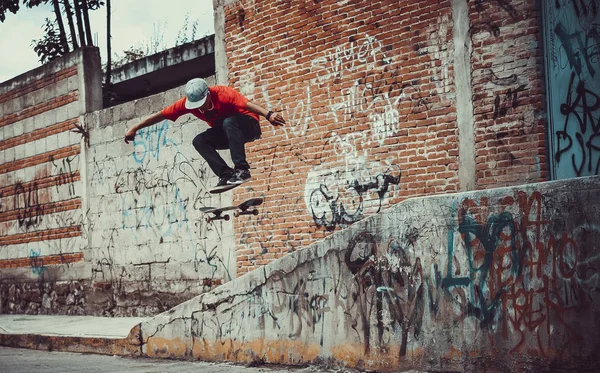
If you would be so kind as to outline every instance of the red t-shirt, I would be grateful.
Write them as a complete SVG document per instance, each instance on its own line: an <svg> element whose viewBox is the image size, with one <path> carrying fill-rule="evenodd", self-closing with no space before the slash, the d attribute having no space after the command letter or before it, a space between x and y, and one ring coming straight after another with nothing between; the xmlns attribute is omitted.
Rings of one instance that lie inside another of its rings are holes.
<svg viewBox="0 0 600 373"><path fill-rule="evenodd" d="M186 96L177 101L172 105L165 108L161 111L162 115L169 120L175 121L181 116L185 114L191 114L204 121L211 127L222 125L223 121L227 118L237 114L242 114L250 116L259 121L259 116L249 111L246 107L248 99L235 90L226 86L209 86L210 97L214 105L214 109L202 112L198 109L185 109Z"/></svg>

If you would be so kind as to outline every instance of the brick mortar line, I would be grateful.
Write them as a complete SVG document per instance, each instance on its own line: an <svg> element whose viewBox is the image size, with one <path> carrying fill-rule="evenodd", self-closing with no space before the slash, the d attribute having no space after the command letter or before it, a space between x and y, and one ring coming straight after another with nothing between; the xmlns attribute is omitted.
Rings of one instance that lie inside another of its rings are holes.
<svg viewBox="0 0 600 373"><path fill-rule="evenodd" d="M25 192L29 191L30 189L34 187L39 190L63 185L72 184L80 180L81 179L79 170L68 173L65 173L46 177L33 180L25 183L15 184L1 188L0 189L0 198L12 196L17 194L18 192L16 189L17 185L21 186ZM66 182L62 181L64 180L69 180Z"/></svg>
<svg viewBox="0 0 600 373"><path fill-rule="evenodd" d="M31 132L0 141L0 151L23 144L32 142L36 140L51 136L52 135L64 132L70 131L76 127L74 126L78 123L78 119L74 118L43 128L38 129Z"/></svg>
<svg viewBox="0 0 600 373"><path fill-rule="evenodd" d="M37 80L23 87L12 90L0 96L0 104L8 101L13 100L25 95L36 91L57 83L63 80L77 75L78 66L74 64L74 66L64 69L50 75Z"/></svg>
<svg viewBox="0 0 600 373"><path fill-rule="evenodd" d="M34 207L22 208L5 211L0 213L0 222L5 222L15 220L17 220L19 215L21 211L26 210L30 211L33 210L40 211L40 213L35 215L36 218L55 213L60 212L75 210L81 208L82 203L81 198L74 199L63 201L44 203L46 204L40 204Z"/></svg>
<svg viewBox="0 0 600 373"><path fill-rule="evenodd" d="M68 238L81 236L81 225L51 229L11 235L0 237L0 245L3 246L35 242L52 240L64 238Z"/></svg>
<svg viewBox="0 0 600 373"><path fill-rule="evenodd" d="M19 114L13 113L0 118L0 128L34 116L71 103L77 101L79 97L78 91L75 91L59 96L39 104L30 107L20 111ZM55 103L57 107L52 107ZM41 110L46 109L48 110Z"/></svg>
<svg viewBox="0 0 600 373"><path fill-rule="evenodd" d="M42 256L30 257L23 257L19 258L7 259L0 260L0 268L18 268L29 267L34 263L39 263L43 265L50 265L65 264L79 262L84 260L84 254L80 252L75 253L65 253Z"/></svg>
<svg viewBox="0 0 600 373"><path fill-rule="evenodd" d="M14 161L0 165L0 174L3 174L9 172L51 161L52 160L60 159L68 157L72 155L78 155L80 152L80 144L75 144L70 146L64 147L59 149Z"/></svg>

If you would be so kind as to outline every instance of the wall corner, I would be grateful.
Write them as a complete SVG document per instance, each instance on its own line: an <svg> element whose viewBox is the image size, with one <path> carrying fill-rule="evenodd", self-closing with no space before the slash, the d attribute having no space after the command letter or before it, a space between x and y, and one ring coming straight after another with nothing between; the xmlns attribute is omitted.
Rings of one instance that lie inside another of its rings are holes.
<svg viewBox="0 0 600 373"><path fill-rule="evenodd" d="M101 64L99 48L95 47L83 47L78 50L79 54L77 58L78 62L78 70L80 93L79 102L80 100L80 115L102 109L103 105L102 98L102 80L103 74Z"/></svg>
<svg viewBox="0 0 600 373"><path fill-rule="evenodd" d="M228 77L228 72L225 37L225 1L221 0L213 0L214 18L215 39L214 41L215 69L216 83L219 85L228 85L229 80Z"/></svg>

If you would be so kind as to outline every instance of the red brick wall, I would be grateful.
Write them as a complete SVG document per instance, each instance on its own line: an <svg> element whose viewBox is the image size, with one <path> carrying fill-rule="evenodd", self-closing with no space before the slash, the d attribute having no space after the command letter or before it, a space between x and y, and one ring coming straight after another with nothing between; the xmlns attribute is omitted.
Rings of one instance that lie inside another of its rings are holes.
<svg viewBox="0 0 600 373"><path fill-rule="evenodd" d="M266 200L260 216L237 225L239 272L245 272L325 236L330 232L410 196L458 191L457 166L457 131L453 87L451 1L394 1L348 2L345 6L332 1L253 2L242 1L226 8L226 43L230 83L253 100L282 112L288 122L287 128L271 130L269 123L263 123L263 138L247 148L255 179L241 192L236 192L236 200L263 195Z"/></svg>
<svg viewBox="0 0 600 373"><path fill-rule="evenodd" d="M77 66L71 66L40 76L37 80L29 81L25 84L18 84L13 88L4 93L0 94L0 103L2 103L22 97L32 93L38 90L52 85L61 80L77 75Z"/></svg>
<svg viewBox="0 0 600 373"><path fill-rule="evenodd" d="M0 104L2 108L0 120L0 130L5 133L0 139L0 151L4 152L0 168L0 268L32 267L40 277L44 275L35 264L41 261L45 266L84 260L79 245L59 245L56 240L81 236L81 220L76 217L81 216L82 198L75 191L75 185L81 182L77 159L81 151L79 143L71 133L78 124L79 109L78 66L67 63L51 64L3 84L0 91ZM59 192L59 187L73 191L67 198Z"/></svg>
<svg viewBox="0 0 600 373"><path fill-rule="evenodd" d="M238 271L243 273L326 236L332 231L408 197L454 192L458 191L458 136L453 61L453 14L451 1L313 1L259 2L247 0L225 6L225 39L230 84L256 102L282 112L288 122L285 129L273 129L263 120L263 138L246 148L255 179L235 195L237 201L262 195L266 199L261 216L237 220L236 237L238 244ZM469 2L472 44L472 84L476 141L477 189L546 180L543 110L543 78L541 74L541 32L538 26L539 13L531 2L503 0ZM401 174L400 182L384 186L383 175L395 177Z"/></svg>
<svg viewBox="0 0 600 373"><path fill-rule="evenodd" d="M477 1L469 1L473 46L472 60L473 96L475 119L477 178L477 188L482 189L543 181L547 180L547 169L545 135L546 131L544 85L542 50L542 36L539 2L520 0Z"/></svg>
<svg viewBox="0 0 600 373"><path fill-rule="evenodd" d="M26 267L30 266L38 268L42 268L48 265L52 265L65 264L82 261L84 260L83 253L75 253L71 254L65 254L45 256L40 256L28 258L12 259L4 260L0 261L0 268L15 268Z"/></svg>

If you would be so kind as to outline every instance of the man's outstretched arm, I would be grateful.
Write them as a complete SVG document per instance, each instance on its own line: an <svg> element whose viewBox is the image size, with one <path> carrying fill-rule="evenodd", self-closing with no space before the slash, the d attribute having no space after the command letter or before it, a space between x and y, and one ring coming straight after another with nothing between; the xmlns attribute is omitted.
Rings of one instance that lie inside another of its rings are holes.
<svg viewBox="0 0 600 373"><path fill-rule="evenodd" d="M261 116L265 117L272 125L277 126L282 126L286 124L285 120L280 113L269 111L265 109L259 105L248 101L245 107L250 111Z"/></svg>
<svg viewBox="0 0 600 373"><path fill-rule="evenodd" d="M128 143L134 140L135 135L138 130L155 124L160 122L166 119L162 113L163 112L158 112L136 124L131 126L128 130L125 135L125 142Z"/></svg>

